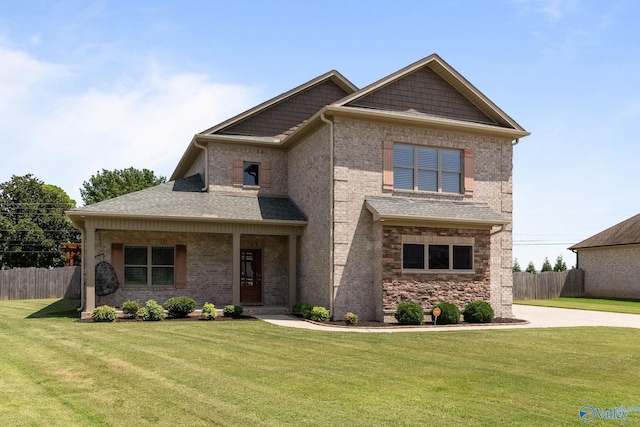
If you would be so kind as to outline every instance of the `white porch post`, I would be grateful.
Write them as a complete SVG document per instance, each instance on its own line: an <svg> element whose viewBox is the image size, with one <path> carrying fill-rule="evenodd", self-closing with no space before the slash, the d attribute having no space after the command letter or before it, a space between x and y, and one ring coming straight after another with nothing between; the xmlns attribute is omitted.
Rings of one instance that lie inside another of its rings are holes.
<svg viewBox="0 0 640 427"><path fill-rule="evenodd" d="M85 312L92 312L95 308L96 304L95 291L95 228L92 226L87 226L85 234L85 241L83 247L84 251L83 258L83 265L85 265L86 279L86 291L85 293L86 301Z"/></svg>
<svg viewBox="0 0 640 427"><path fill-rule="evenodd" d="M289 280L288 299L288 305L290 310L296 302L296 287L297 277L296 273L297 257L297 237L295 233L291 233L288 240L289 242L289 257L288 276Z"/></svg>
<svg viewBox="0 0 640 427"><path fill-rule="evenodd" d="M240 233L235 232L237 233L233 233L232 254L232 305L240 305Z"/></svg>

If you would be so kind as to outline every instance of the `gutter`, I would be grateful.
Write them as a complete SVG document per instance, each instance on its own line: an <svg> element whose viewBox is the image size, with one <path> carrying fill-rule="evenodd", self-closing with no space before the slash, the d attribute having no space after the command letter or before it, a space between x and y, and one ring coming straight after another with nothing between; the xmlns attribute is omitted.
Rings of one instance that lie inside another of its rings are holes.
<svg viewBox="0 0 640 427"><path fill-rule="evenodd" d="M505 231L506 226L505 224L501 224L499 230L492 232L490 232L490 236L493 236L501 233Z"/></svg>
<svg viewBox="0 0 640 427"><path fill-rule="evenodd" d="M334 311L334 126L333 121L327 119L322 111L319 116L322 122L329 124L330 156L329 163L331 168L329 176L330 180L329 195L329 201L330 211L329 215L331 223L329 241L330 244L329 249L330 266L329 270L330 274L329 281L329 311L333 317Z"/></svg>
<svg viewBox="0 0 640 427"><path fill-rule="evenodd" d="M208 177L209 173L208 172L209 167L208 156L208 145L199 145L199 144L194 136L193 141L193 143L195 147L203 150L204 152L204 161L205 165L204 178L204 187L200 191L204 192L208 191L209 184Z"/></svg>

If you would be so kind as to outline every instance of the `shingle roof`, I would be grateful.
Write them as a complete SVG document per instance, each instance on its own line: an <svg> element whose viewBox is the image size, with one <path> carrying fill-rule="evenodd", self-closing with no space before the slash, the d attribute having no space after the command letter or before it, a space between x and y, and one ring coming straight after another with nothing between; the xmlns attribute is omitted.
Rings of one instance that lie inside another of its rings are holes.
<svg viewBox="0 0 640 427"><path fill-rule="evenodd" d="M170 182L87 206L67 212L70 217L86 215L98 215L139 217L199 220L208 221L248 222L299 222L303 226L306 222L306 218L288 198L254 196L210 193L201 191L203 185L199 175L195 175L190 177Z"/></svg>
<svg viewBox="0 0 640 427"><path fill-rule="evenodd" d="M590 237L570 247L569 249L580 249L596 247L625 245L630 244L640 244L640 213L605 230Z"/></svg>
<svg viewBox="0 0 640 427"><path fill-rule="evenodd" d="M481 203L462 202L442 200L417 199L398 197L384 197L366 196L365 201L367 208L381 219L397 219L423 221L443 221L492 225L501 225L507 223L501 215L491 209L487 204Z"/></svg>

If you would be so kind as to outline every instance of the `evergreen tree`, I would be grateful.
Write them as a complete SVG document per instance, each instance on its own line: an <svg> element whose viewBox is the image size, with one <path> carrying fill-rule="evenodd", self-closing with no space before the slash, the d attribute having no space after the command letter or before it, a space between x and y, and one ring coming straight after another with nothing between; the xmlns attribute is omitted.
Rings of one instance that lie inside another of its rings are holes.
<svg viewBox="0 0 640 427"><path fill-rule="evenodd" d="M567 269L566 263L564 261L562 255L559 255L556 260L556 262L553 268L553 271L559 272L562 271L566 271Z"/></svg>
<svg viewBox="0 0 640 427"><path fill-rule="evenodd" d="M515 258L514 261L512 268L512 272L522 272L521 267L518 262L517 258Z"/></svg>
<svg viewBox="0 0 640 427"><path fill-rule="evenodd" d="M552 271L553 269L547 257L545 257L541 270L541 272L543 272Z"/></svg>
<svg viewBox="0 0 640 427"><path fill-rule="evenodd" d="M534 265L533 262L529 262L529 263L525 271L526 272L534 274L537 274L537 270L536 270Z"/></svg>

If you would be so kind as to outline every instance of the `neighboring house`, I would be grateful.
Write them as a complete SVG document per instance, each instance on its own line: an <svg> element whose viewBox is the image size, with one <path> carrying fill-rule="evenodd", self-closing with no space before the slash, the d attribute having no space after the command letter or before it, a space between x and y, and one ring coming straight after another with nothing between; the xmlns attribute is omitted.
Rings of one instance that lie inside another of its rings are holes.
<svg viewBox="0 0 640 427"><path fill-rule="evenodd" d="M364 319L383 319L402 301L419 301L427 310L438 301L454 302L460 307L473 300L489 300L497 316L510 317L512 298L512 151L519 139L529 134L435 53L360 90L334 70L194 136L168 183L67 212L83 233L85 280L85 316L98 304L119 305L128 299L165 301L170 296L187 295L199 301L287 310L298 301L328 307L337 320L350 310ZM120 285L114 293L96 297L95 260L113 265Z"/></svg>
<svg viewBox="0 0 640 427"><path fill-rule="evenodd" d="M577 267L584 270L584 283L585 297L640 298L640 213L591 237L568 248L577 253Z"/></svg>

